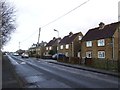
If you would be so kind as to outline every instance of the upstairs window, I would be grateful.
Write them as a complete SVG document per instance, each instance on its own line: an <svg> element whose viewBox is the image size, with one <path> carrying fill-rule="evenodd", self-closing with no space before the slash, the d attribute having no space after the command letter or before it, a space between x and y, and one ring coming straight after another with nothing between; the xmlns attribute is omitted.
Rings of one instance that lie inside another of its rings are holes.
<svg viewBox="0 0 120 90"><path fill-rule="evenodd" d="M48 47L46 47L46 50L48 50Z"/></svg>
<svg viewBox="0 0 120 90"><path fill-rule="evenodd" d="M66 49L69 49L69 44L67 44L66 47Z"/></svg>
<svg viewBox="0 0 120 90"><path fill-rule="evenodd" d="M98 46L105 46L105 40L104 39L100 39L99 41L98 39Z"/></svg>
<svg viewBox="0 0 120 90"><path fill-rule="evenodd" d="M77 37L79 38L80 41L82 38L82 36Z"/></svg>
<svg viewBox="0 0 120 90"><path fill-rule="evenodd" d="M52 50L52 47L50 45L49 50Z"/></svg>
<svg viewBox="0 0 120 90"><path fill-rule="evenodd" d="M86 47L92 47L92 41L87 41L86 43Z"/></svg>
<svg viewBox="0 0 120 90"><path fill-rule="evenodd" d="M63 49L63 45L62 46L61 44L60 49Z"/></svg>

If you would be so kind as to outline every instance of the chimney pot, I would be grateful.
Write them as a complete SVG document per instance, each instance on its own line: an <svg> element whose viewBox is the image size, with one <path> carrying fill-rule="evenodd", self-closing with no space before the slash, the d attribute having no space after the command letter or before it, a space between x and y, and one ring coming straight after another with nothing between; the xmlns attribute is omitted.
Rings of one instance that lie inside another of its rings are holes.
<svg viewBox="0 0 120 90"><path fill-rule="evenodd" d="M103 22L100 22L99 27L99 29L103 29L105 25Z"/></svg>

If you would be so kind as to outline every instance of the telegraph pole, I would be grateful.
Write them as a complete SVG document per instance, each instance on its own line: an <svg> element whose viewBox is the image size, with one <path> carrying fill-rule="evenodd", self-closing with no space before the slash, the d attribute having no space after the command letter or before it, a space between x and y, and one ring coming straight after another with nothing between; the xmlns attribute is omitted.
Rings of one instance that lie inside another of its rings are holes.
<svg viewBox="0 0 120 90"><path fill-rule="evenodd" d="M39 44L40 34L41 28L39 28L38 40L38 44Z"/></svg>
<svg viewBox="0 0 120 90"><path fill-rule="evenodd" d="M19 51L20 49L20 41L19 43Z"/></svg>
<svg viewBox="0 0 120 90"><path fill-rule="evenodd" d="M39 28L38 40L36 50L36 59L39 54L39 51L37 50L39 46L40 34L41 28Z"/></svg>

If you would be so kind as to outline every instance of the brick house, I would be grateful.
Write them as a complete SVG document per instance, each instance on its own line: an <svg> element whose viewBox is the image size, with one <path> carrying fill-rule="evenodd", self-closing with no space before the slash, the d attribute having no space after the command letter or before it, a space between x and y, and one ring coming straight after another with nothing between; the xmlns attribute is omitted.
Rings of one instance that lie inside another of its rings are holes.
<svg viewBox="0 0 120 90"><path fill-rule="evenodd" d="M45 52L44 56L51 56L56 53L57 53L57 48L58 42L62 39L60 38L55 38L54 36L53 40L51 40L47 43Z"/></svg>
<svg viewBox="0 0 120 90"><path fill-rule="evenodd" d="M43 42L43 41L37 45L39 46L37 47L36 48L36 52L37 56L41 58L42 57L44 56L45 50L47 48L45 48L47 44L47 42Z"/></svg>
<svg viewBox="0 0 120 90"><path fill-rule="evenodd" d="M103 59L114 60L118 60L120 59L119 55L120 57L120 22L117 22L106 25L105 24L101 22L99 25L99 27L95 28L89 30L82 39L82 49L81 47L82 58L86 58L84 57L91 58L98 58Z"/></svg>
<svg viewBox="0 0 120 90"><path fill-rule="evenodd" d="M81 49L80 44L81 46L81 40L83 36L83 34L81 32L73 34L74 33L70 32L69 35L65 36L60 42L59 44L59 48L58 52L61 53L65 54L67 57L80 57L80 53Z"/></svg>
<svg viewBox="0 0 120 90"><path fill-rule="evenodd" d="M37 44L33 44L28 50L28 53L30 57L35 57L36 55L36 48Z"/></svg>

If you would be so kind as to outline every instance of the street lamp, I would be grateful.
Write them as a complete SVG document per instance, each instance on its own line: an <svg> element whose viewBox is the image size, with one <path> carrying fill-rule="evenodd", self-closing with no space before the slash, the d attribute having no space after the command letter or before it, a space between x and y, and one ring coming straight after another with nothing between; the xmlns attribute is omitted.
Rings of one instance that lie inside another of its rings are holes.
<svg viewBox="0 0 120 90"><path fill-rule="evenodd" d="M57 47L57 59L58 61L58 57L59 45L59 31L55 29L53 30L56 31L58 34L57 45L58 49Z"/></svg>

